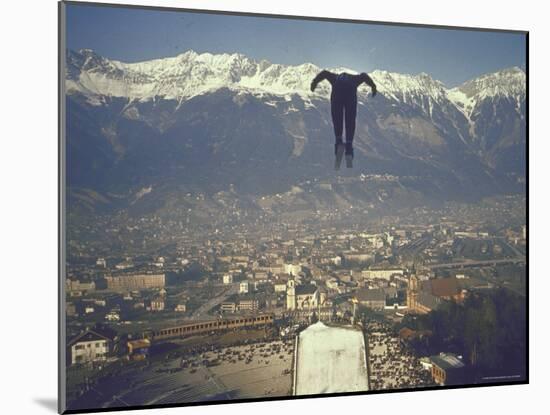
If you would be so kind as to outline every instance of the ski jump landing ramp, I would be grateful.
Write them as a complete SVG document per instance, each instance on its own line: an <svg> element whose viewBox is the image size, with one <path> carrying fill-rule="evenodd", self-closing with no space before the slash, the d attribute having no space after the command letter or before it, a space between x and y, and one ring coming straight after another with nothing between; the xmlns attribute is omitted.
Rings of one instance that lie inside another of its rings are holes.
<svg viewBox="0 0 550 415"><path fill-rule="evenodd" d="M366 358L365 339L362 331L351 326L328 326L318 321L300 333L296 338L294 361L293 395L307 395L329 393L369 391L368 372Z"/></svg>

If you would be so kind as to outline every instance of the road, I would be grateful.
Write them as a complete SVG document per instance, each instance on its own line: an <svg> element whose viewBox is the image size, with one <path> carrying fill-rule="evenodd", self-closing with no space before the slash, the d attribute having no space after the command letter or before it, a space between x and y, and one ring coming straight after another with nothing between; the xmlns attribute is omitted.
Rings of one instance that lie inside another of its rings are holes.
<svg viewBox="0 0 550 415"><path fill-rule="evenodd" d="M460 268L464 267L487 266L500 264L513 263L520 263L525 262L525 258L506 258L508 259L488 260L480 260L476 261L474 260L457 262L438 264L427 265L426 267L431 269L448 268Z"/></svg>
<svg viewBox="0 0 550 415"><path fill-rule="evenodd" d="M509 249L513 251L518 258L525 258L525 255L517 249L514 245L509 243L505 238L499 238L496 240L499 240L502 244L506 245Z"/></svg>
<svg viewBox="0 0 550 415"><path fill-rule="evenodd" d="M211 309L217 306L227 299L228 297L237 293L238 291L238 284L232 284L223 289L221 294L209 300L203 304L194 311L190 317L190 319L200 320L209 317L208 313Z"/></svg>
<svg viewBox="0 0 550 415"><path fill-rule="evenodd" d="M397 248L397 254L402 255L407 255L416 256L423 250L427 247L430 242L430 237L422 237L417 239L407 244Z"/></svg>

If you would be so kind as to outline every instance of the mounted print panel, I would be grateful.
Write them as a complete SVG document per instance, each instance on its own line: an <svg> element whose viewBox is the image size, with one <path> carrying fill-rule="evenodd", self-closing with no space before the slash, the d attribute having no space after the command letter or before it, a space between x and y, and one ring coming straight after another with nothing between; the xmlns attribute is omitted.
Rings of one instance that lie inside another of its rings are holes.
<svg viewBox="0 0 550 415"><path fill-rule="evenodd" d="M527 32L274 15L73 2L59 2L60 170L60 346L59 411L64 413L344 395L528 383L527 102Z"/></svg>

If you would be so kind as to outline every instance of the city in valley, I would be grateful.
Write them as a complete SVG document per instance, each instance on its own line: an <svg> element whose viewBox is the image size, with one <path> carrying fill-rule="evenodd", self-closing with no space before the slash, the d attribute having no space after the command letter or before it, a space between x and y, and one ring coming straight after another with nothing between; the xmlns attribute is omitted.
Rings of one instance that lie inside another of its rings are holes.
<svg viewBox="0 0 550 415"><path fill-rule="evenodd" d="M68 409L103 408L286 396L522 381L526 379L526 228L525 196L497 196L470 203L450 202L437 206L371 213L352 206L303 216L298 210L284 215L268 211L254 214L228 204L218 215L201 221L182 212L172 216L155 213L132 214L127 211L106 215L68 216L66 280L67 380ZM187 195L199 201L200 194Z"/></svg>

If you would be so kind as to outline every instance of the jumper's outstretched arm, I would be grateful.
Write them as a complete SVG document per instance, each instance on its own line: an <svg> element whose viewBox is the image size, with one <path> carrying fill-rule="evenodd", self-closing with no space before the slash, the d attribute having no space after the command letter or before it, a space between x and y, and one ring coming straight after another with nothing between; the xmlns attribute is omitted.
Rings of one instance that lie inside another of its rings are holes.
<svg viewBox="0 0 550 415"><path fill-rule="evenodd" d="M370 76L366 73L361 73L359 76L360 83L364 82L370 87L371 87L372 92L372 96L375 96L377 93L377 89L376 85Z"/></svg>
<svg viewBox="0 0 550 415"><path fill-rule="evenodd" d="M323 70L312 80L311 85L311 91L313 92L317 86L318 83L324 80L327 80L332 84L335 77L335 74L329 71L325 70Z"/></svg>

